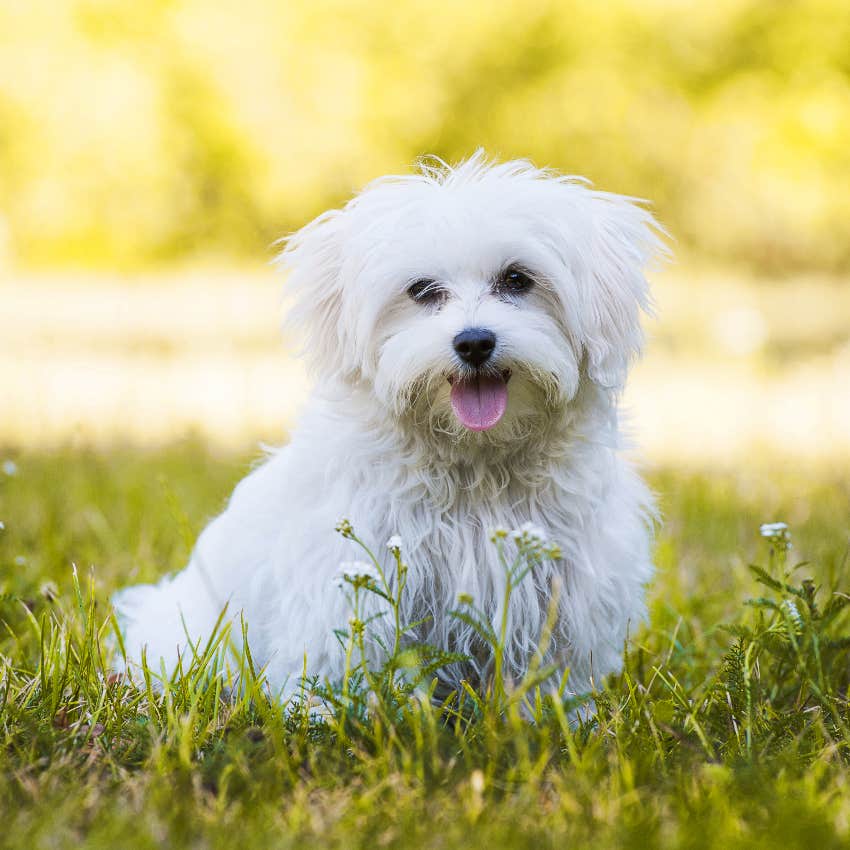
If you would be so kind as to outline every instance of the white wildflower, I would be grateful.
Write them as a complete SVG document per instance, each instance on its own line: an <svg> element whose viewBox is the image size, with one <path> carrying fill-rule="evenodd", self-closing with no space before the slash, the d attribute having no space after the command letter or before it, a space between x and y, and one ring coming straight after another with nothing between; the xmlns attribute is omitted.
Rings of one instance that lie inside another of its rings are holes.
<svg viewBox="0 0 850 850"><path fill-rule="evenodd" d="M783 602L785 608L790 618L798 629L802 626L802 618L794 601L786 598Z"/></svg>
<svg viewBox="0 0 850 850"><path fill-rule="evenodd" d="M340 572L347 577L352 579L362 577L379 579L379 574L374 565L365 561L356 560L352 561L341 562L340 567Z"/></svg>
<svg viewBox="0 0 850 850"><path fill-rule="evenodd" d="M2 466L2 470L5 475L9 477L15 476L18 472L18 466L12 459L8 459L3 462Z"/></svg>
<svg viewBox="0 0 850 850"><path fill-rule="evenodd" d="M21 567L26 566L27 561L24 556L19 555L14 558L14 564Z"/></svg>
<svg viewBox="0 0 850 850"><path fill-rule="evenodd" d="M350 521L346 518L341 518L337 523L334 529L344 537L349 538L353 536L354 530Z"/></svg>
<svg viewBox="0 0 850 850"><path fill-rule="evenodd" d="M491 530L490 534L490 538L491 542L495 543L500 539L505 539L509 533L507 529L501 526L497 526Z"/></svg>
<svg viewBox="0 0 850 850"><path fill-rule="evenodd" d="M380 579L380 575L374 565L364 561L348 561L340 563L337 573L333 578L333 583L337 588L344 589L346 584L361 586L372 582L376 582Z"/></svg>
<svg viewBox="0 0 850 850"><path fill-rule="evenodd" d="M6 530L5 529L5 524L1 519L0 521L0 531Z"/></svg>
<svg viewBox="0 0 850 850"><path fill-rule="evenodd" d="M544 530L540 527L531 522L526 522L517 529L511 532L510 535L516 542L528 545L533 545L542 546L546 544L546 536Z"/></svg>
<svg viewBox="0 0 850 850"><path fill-rule="evenodd" d="M792 547L790 536L787 523L781 522L776 522L772 523L765 523L760 526L760 532L761 536L771 541L772 543L780 545L787 549L791 549Z"/></svg>
<svg viewBox="0 0 850 850"><path fill-rule="evenodd" d="M403 542L401 536L397 534L390 536L386 544L387 549L395 553L399 553L403 545Z"/></svg>
<svg viewBox="0 0 850 850"><path fill-rule="evenodd" d="M555 543L550 542L547 547L544 548L544 553L548 557L553 560L559 559L563 557L563 553L559 545Z"/></svg>

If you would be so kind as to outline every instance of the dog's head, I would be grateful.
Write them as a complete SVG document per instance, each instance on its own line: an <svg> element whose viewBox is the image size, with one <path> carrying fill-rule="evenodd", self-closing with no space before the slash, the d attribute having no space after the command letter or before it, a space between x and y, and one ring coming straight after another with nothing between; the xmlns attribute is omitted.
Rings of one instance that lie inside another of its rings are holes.
<svg viewBox="0 0 850 850"><path fill-rule="evenodd" d="M363 383L391 417L456 439L511 440L531 432L540 421L566 408L585 380L617 392L623 385L630 362L642 347L640 312L651 307L643 269L662 248L654 218L631 199L592 190L580 179L559 176L522 161L492 164L478 154L456 167L426 163L413 175L377 179L340 210L327 212L289 238L280 260L289 273L288 288L294 300L290 324L306 333L305 354L321 380Z"/></svg>

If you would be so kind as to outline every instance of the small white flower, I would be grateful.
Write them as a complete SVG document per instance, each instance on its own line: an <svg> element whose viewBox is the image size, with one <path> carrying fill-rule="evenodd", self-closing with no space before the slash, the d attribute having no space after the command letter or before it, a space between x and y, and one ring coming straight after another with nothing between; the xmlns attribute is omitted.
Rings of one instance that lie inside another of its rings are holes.
<svg viewBox="0 0 850 850"><path fill-rule="evenodd" d="M12 459L8 459L3 462L2 466L2 470L5 475L11 477L15 476L18 472L18 466Z"/></svg>
<svg viewBox="0 0 850 850"><path fill-rule="evenodd" d="M343 517L337 523L334 529L344 537L349 538L353 536L354 532L353 526L348 519Z"/></svg>
<svg viewBox="0 0 850 850"><path fill-rule="evenodd" d="M490 538L491 542L495 543L500 539L505 539L509 533L507 529L501 526L496 526L491 530L490 534Z"/></svg>
<svg viewBox="0 0 850 850"><path fill-rule="evenodd" d="M760 535L770 539L782 536L788 529L788 525L783 522L776 522L772 523L765 523L760 526Z"/></svg>
<svg viewBox="0 0 850 850"><path fill-rule="evenodd" d="M395 552L400 552L403 545L403 542L401 536L397 534L391 536L388 540L386 545L389 550Z"/></svg>
<svg viewBox="0 0 850 850"><path fill-rule="evenodd" d="M802 618L794 601L786 598L783 603L788 613L790 618L798 628L802 626Z"/></svg>
<svg viewBox="0 0 850 850"><path fill-rule="evenodd" d="M356 560L354 561L348 561L340 563L340 572L347 577L352 578L364 577L369 578L379 578L379 574L373 564L365 561Z"/></svg>
<svg viewBox="0 0 850 850"><path fill-rule="evenodd" d="M546 544L546 536L544 530L540 527L531 522L526 522L517 529L511 532L511 536L515 541L527 544L541 546Z"/></svg>
<svg viewBox="0 0 850 850"><path fill-rule="evenodd" d="M563 552L560 546L556 543L552 543L550 542L546 548L545 546L544 552L550 559L555 560L559 559L563 557Z"/></svg>
<svg viewBox="0 0 850 850"><path fill-rule="evenodd" d="M24 556L19 555L14 558L14 564L21 567L26 566L27 561Z"/></svg>
<svg viewBox="0 0 850 850"><path fill-rule="evenodd" d="M781 545L787 549L791 549L792 545L787 523L781 522L775 522L773 523L765 523L760 526L760 533L762 537L769 539L772 543Z"/></svg>
<svg viewBox="0 0 850 850"><path fill-rule="evenodd" d="M5 524L1 519L0 521L0 531L6 530L5 529Z"/></svg>
<svg viewBox="0 0 850 850"><path fill-rule="evenodd" d="M332 581L335 586L340 589L345 589L346 584L361 585L370 582L376 582L380 580L380 575L373 564L363 561L347 561L340 563L337 573L334 576Z"/></svg>

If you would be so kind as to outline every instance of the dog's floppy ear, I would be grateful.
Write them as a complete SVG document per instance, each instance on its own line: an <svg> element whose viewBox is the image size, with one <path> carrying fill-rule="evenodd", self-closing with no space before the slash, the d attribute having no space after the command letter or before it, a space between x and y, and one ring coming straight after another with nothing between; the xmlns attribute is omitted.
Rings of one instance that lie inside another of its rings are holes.
<svg viewBox="0 0 850 850"><path fill-rule="evenodd" d="M285 239L285 246L275 263L286 272L285 297L289 305L284 328L303 341L302 352L310 367L322 375L340 375L351 369L346 357L348 349L345 327L342 321L342 252L344 211L332 210L322 214L298 231Z"/></svg>
<svg viewBox="0 0 850 850"><path fill-rule="evenodd" d="M653 307L648 284L644 275L645 270L652 261L666 256L666 248L660 238L664 231L651 214L633 199L603 192L591 192L591 243L580 273L581 329L587 374L596 383L609 389L620 389L624 386L630 362L641 352L644 337L640 321L641 310L652 315Z"/></svg>

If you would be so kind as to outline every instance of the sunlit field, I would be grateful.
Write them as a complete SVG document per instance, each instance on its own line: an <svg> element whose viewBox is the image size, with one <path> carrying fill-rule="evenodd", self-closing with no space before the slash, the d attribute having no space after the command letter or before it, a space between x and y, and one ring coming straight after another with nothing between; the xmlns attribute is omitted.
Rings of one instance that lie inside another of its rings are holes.
<svg viewBox="0 0 850 850"><path fill-rule="evenodd" d="M624 675L598 685L596 720L572 727L556 703L520 712L520 696L486 694L458 711L396 694L365 702L325 699L323 713L269 703L257 670L244 691L225 698L194 665L161 696L129 687L109 673L109 594L128 580L147 580L184 564L195 535L248 467L254 453L211 451L195 440L154 449L122 448L9 449L0 479L0 562L3 566L0 650L0 798L4 814L0 845L11 847L228 847L232 846L417 847L718 847L842 847L850 840L848 669L847 556L850 489L845 467L812 477L779 461L771 468L716 475L657 469L651 476L663 509L648 626L632 636ZM784 581L783 542L759 536L762 521L788 520L793 544L786 566L807 560Z"/></svg>

